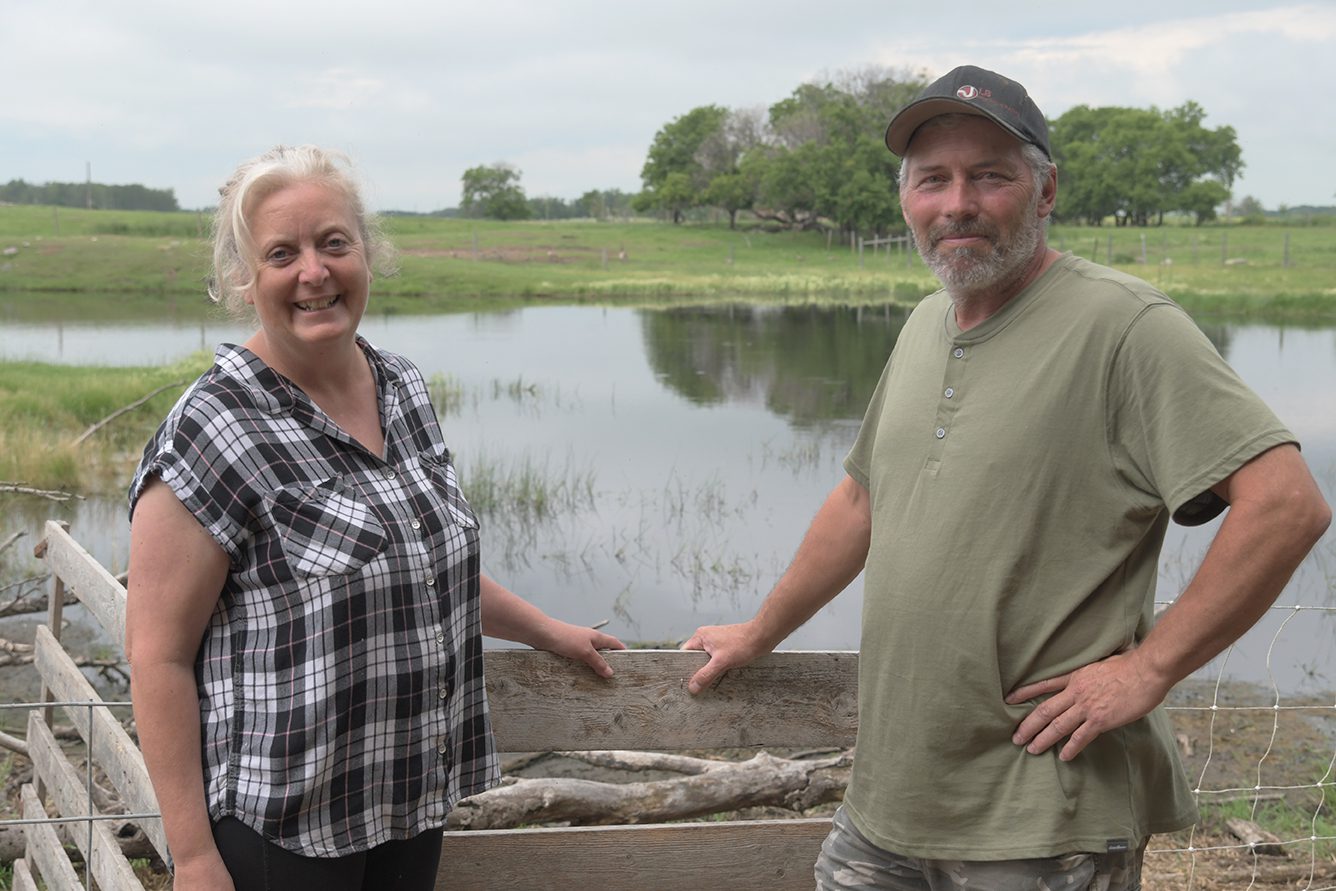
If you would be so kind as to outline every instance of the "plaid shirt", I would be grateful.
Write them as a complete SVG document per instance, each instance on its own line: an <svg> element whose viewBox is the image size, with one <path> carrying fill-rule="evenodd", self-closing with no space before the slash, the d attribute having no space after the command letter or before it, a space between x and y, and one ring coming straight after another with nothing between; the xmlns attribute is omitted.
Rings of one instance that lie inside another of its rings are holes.
<svg viewBox="0 0 1336 891"><path fill-rule="evenodd" d="M231 569L197 656L205 788L211 819L234 816L282 847L310 856L342 856L443 825L454 803L497 782L499 774L483 684L477 520L463 498L420 372L402 357L380 353L359 338L375 375L387 458L375 456L337 427L301 390L242 347L220 346L212 367L182 396L147 447L130 489L130 512L148 479L159 475L230 556Z"/></svg>

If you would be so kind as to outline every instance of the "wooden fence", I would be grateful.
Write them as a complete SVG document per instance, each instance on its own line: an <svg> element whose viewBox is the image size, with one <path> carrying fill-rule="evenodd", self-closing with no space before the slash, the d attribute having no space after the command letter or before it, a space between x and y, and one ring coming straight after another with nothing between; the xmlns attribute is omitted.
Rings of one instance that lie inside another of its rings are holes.
<svg viewBox="0 0 1336 891"><path fill-rule="evenodd" d="M603 681L581 666L540 651L506 649L485 653L487 688L498 745L504 753L586 750L668 750L755 747L849 747L855 736L857 654L845 652L779 652L728 675L714 690L695 698L686 692L686 679L705 662L702 653L642 650L609 653L616 677ZM34 870L51 891L85 887L53 824L64 823L83 860L83 883L91 877L100 889L142 889L111 832L108 820L137 823L164 860L168 851L141 753L58 641L64 593L74 593L120 650L124 643L125 588L57 523L49 522L39 549L55 578L50 625L38 628L34 650L48 709L30 715L29 744L33 754L35 783L23 789L27 842L25 856L14 864L14 889L35 891ZM812 867L830 822L825 818L446 832L438 882L441 889L567 889L585 887L687 891L711 886L772 891L812 888ZM51 735L52 708L61 706L130 813L108 818L96 812L90 792Z"/></svg>

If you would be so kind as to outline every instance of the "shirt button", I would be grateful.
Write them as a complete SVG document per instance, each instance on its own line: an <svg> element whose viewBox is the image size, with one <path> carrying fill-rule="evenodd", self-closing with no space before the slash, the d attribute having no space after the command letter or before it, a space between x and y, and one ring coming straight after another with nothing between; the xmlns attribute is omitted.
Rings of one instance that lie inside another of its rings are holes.
<svg viewBox="0 0 1336 891"><path fill-rule="evenodd" d="M945 429L941 427L936 429L935 434L936 438L941 439L946 435Z"/></svg>
<svg viewBox="0 0 1336 891"><path fill-rule="evenodd" d="M392 468L386 468L383 473L384 478L387 480L393 480L396 476L396 471Z"/></svg>
<svg viewBox="0 0 1336 891"><path fill-rule="evenodd" d="M438 744L437 749L438 753L443 755L447 753L448 749L447 741L443 740Z"/></svg>
<svg viewBox="0 0 1336 891"><path fill-rule="evenodd" d="M437 630L436 638L437 642L443 643L445 640L445 632Z"/></svg>
<svg viewBox="0 0 1336 891"><path fill-rule="evenodd" d="M953 356L958 359L963 357L965 352L963 348L958 347L953 350Z"/></svg>
<svg viewBox="0 0 1336 891"><path fill-rule="evenodd" d="M430 587L434 587L436 583L434 576L428 576L426 580L426 586Z"/></svg>
<svg viewBox="0 0 1336 891"><path fill-rule="evenodd" d="M442 687L437 695L440 700L445 700L448 698L449 694L446 688Z"/></svg>
<svg viewBox="0 0 1336 891"><path fill-rule="evenodd" d="M945 397L949 399L954 396L954 388L948 387L944 393Z"/></svg>
<svg viewBox="0 0 1336 891"><path fill-rule="evenodd" d="M410 521L410 525L412 529L416 530L420 529L422 524L419 519L415 518Z"/></svg>

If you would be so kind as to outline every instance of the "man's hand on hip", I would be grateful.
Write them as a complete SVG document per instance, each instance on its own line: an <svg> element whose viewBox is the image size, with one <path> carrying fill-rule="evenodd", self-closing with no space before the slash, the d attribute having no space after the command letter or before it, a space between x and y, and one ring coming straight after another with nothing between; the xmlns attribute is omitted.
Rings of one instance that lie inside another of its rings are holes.
<svg viewBox="0 0 1336 891"><path fill-rule="evenodd" d="M1040 754L1066 739L1058 757L1064 761L1071 761L1099 735L1137 720L1152 711L1168 693L1145 669L1134 650L1116 654L1067 674L1022 686L1007 696L1005 701L1013 706L1041 696L1050 695L1023 719L1013 736L1013 741L1032 754Z"/></svg>

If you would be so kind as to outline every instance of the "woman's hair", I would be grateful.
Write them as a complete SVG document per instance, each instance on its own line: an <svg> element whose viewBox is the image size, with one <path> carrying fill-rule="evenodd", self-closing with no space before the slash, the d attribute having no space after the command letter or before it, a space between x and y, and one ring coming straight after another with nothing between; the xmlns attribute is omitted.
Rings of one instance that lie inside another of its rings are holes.
<svg viewBox="0 0 1336 891"><path fill-rule="evenodd" d="M331 187L343 195L357 223L369 267L380 275L392 275L397 270L395 249L381 230L378 218L366 210L350 161L344 154L310 145L292 147L280 145L241 164L220 190L220 200L213 219L213 266L208 287L209 297L238 319L254 319L253 309L245 303L245 294L253 285L259 261L250 232L249 217L261 201L284 188L297 184L315 182Z"/></svg>

